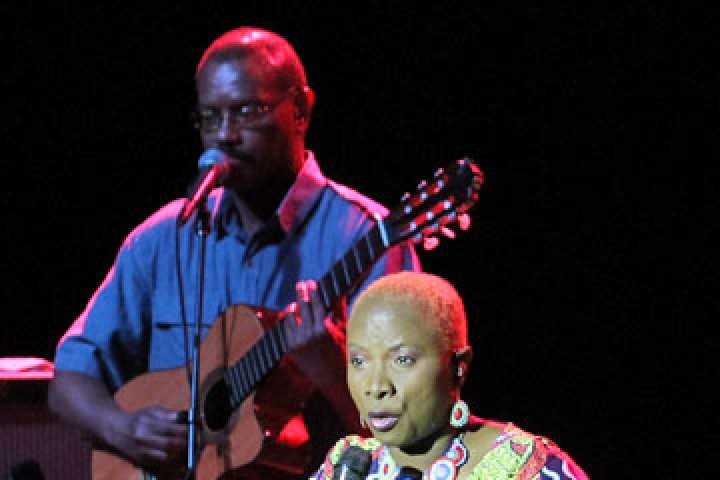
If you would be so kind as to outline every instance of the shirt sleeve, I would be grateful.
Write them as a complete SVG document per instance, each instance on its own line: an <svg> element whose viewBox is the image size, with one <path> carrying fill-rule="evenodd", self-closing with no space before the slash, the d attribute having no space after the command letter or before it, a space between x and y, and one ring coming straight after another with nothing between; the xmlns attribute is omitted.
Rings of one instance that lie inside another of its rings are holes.
<svg viewBox="0 0 720 480"><path fill-rule="evenodd" d="M61 339L55 355L55 368L83 373L103 381L113 393L132 377L146 369L147 361L147 334L144 319L147 315L150 292L147 278L137 260L140 253L139 239L131 233L123 244L112 267L82 313Z"/></svg>
<svg viewBox="0 0 720 480"><path fill-rule="evenodd" d="M540 479L545 480L587 480L588 476L584 472L567 453L558 448L553 445L548 453L547 459L540 472Z"/></svg>

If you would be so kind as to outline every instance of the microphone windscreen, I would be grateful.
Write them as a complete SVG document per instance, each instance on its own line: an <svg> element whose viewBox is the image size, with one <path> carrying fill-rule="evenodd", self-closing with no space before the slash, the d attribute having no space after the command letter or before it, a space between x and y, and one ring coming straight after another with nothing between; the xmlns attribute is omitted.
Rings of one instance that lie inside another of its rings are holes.
<svg viewBox="0 0 720 480"><path fill-rule="evenodd" d="M212 167L223 162L226 156L222 150L215 148L210 148L205 151L199 158L198 163L198 168L201 169Z"/></svg>
<svg viewBox="0 0 720 480"><path fill-rule="evenodd" d="M403 467L396 478L396 480L422 480L423 476L421 471L411 467Z"/></svg>
<svg viewBox="0 0 720 480"><path fill-rule="evenodd" d="M358 480L366 478L366 476L371 464L371 456L370 452L357 446L350 446L342 455L335 466L333 473L333 480Z"/></svg>

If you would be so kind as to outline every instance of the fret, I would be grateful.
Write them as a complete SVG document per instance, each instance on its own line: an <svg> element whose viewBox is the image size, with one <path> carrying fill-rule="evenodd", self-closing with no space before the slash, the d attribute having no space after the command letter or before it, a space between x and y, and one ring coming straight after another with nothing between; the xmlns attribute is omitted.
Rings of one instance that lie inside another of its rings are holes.
<svg viewBox="0 0 720 480"><path fill-rule="evenodd" d="M264 355L264 351L263 347L264 341L261 341L256 344L255 348L257 360L258 368L258 376L256 382L263 378L265 374L268 370L268 364L267 360Z"/></svg>
<svg viewBox="0 0 720 480"><path fill-rule="evenodd" d="M227 369L224 373L223 377L226 384L230 386L230 401L233 406L239 403L239 392L238 387L234 379L234 371L231 367L231 369Z"/></svg>
<svg viewBox="0 0 720 480"><path fill-rule="evenodd" d="M372 246L372 255L370 259L370 263L366 266L368 267L374 263L385 251L384 241L382 237L382 233L379 228L375 227L369 231L366 237Z"/></svg>
<svg viewBox="0 0 720 480"><path fill-rule="evenodd" d="M323 306L327 311L331 307L332 303L332 299L327 291L327 290L321 280L317 285L318 287L318 291L320 295L323 305Z"/></svg>
<svg viewBox="0 0 720 480"><path fill-rule="evenodd" d="M273 348L273 352L276 359L280 359L285 350L281 337L281 333L280 331L284 324L285 319L280 320L273 328L268 331L266 335L270 338L271 342L270 342Z"/></svg>
<svg viewBox="0 0 720 480"><path fill-rule="evenodd" d="M342 289L337 280L337 278L334 272L334 265L328 273L328 277L329 276L332 282L333 287L333 291L336 299L340 297L343 290Z"/></svg>
<svg viewBox="0 0 720 480"><path fill-rule="evenodd" d="M337 297L332 280L328 274L322 277L319 283L323 290L321 292L323 296L323 300L325 308L329 309L335 301Z"/></svg>
<svg viewBox="0 0 720 480"><path fill-rule="evenodd" d="M263 346L263 355L266 362L266 366L265 370L267 371L277 358L275 356L273 347L272 343L272 339L269 335L265 335L262 340Z"/></svg>
<svg viewBox="0 0 720 480"><path fill-rule="evenodd" d="M274 329L276 333L278 340L278 345L280 346L281 354L288 350L287 340L285 335L285 331L282 327L281 323L288 321L285 317Z"/></svg>
<svg viewBox="0 0 720 480"><path fill-rule="evenodd" d="M366 267L369 263L371 258L370 247L367 241L368 237L366 235L361 241L356 244L356 250L358 258L359 271L364 271Z"/></svg>
<svg viewBox="0 0 720 480"><path fill-rule="evenodd" d="M241 374L236 367L230 370L232 372L232 376L234 380L233 384L237 393L236 392L237 400L240 401L244 394L244 388Z"/></svg>
<svg viewBox="0 0 720 480"><path fill-rule="evenodd" d="M343 258L342 263L343 261L344 270L347 277L347 282L349 287L356 283L357 279L361 277L362 271L358 266L356 261L357 257L354 248L346 254Z"/></svg>
<svg viewBox="0 0 720 480"><path fill-rule="evenodd" d="M257 383L260 377L261 377L260 372L258 368L258 359L256 347L255 345L248 353L249 361L250 366L252 370L251 369L252 375L251 380L253 384Z"/></svg>
<svg viewBox="0 0 720 480"><path fill-rule="evenodd" d="M355 270L360 273L363 269L363 268L357 245L356 245L351 248L351 249L349 253L352 254L354 260L354 264Z"/></svg>
<svg viewBox="0 0 720 480"><path fill-rule="evenodd" d="M370 237L370 235L366 235L364 238L369 258L371 259L375 258L375 255L372 243Z"/></svg>
<svg viewBox="0 0 720 480"><path fill-rule="evenodd" d="M341 259L338 263L341 264L344 281L348 288L353 283L353 279L354 275L351 275L348 263L349 261L348 257L349 253L348 251Z"/></svg>
<svg viewBox="0 0 720 480"><path fill-rule="evenodd" d="M345 292L350 288L350 283L345 275L345 269L343 265L343 261L342 259L333 266L331 271L334 281L334 282L337 287L338 292Z"/></svg>
<svg viewBox="0 0 720 480"><path fill-rule="evenodd" d="M234 368L235 374L236 379L237 377L238 397L238 401L241 402L244 398L247 392L246 381L243 374L245 369L240 366L242 368Z"/></svg>
<svg viewBox="0 0 720 480"><path fill-rule="evenodd" d="M278 327L276 326L270 330L266 336L269 338L269 342L272 348L272 353L275 360L279 360L282 355L282 347L283 346L279 345L277 336L278 334Z"/></svg>
<svg viewBox="0 0 720 480"><path fill-rule="evenodd" d="M268 366L271 362L271 358L268 351L267 344L267 340L264 336L257 344L260 355L259 355L263 363L261 365L264 374L268 370Z"/></svg>
<svg viewBox="0 0 720 480"><path fill-rule="evenodd" d="M251 387L253 383L252 380L252 375L246 358L243 358L241 366L241 374L243 379L242 383L243 389L243 394L245 394Z"/></svg>
<svg viewBox="0 0 720 480"><path fill-rule="evenodd" d="M236 403L240 403L243 398L243 393L242 382L239 370L237 365L226 370L224 377L229 380L232 390L233 401Z"/></svg>
<svg viewBox="0 0 720 480"><path fill-rule="evenodd" d="M247 396L248 392L252 390L254 383L251 378L251 373L247 368L243 368L243 374L244 372L243 381L243 386L242 393L243 397Z"/></svg>

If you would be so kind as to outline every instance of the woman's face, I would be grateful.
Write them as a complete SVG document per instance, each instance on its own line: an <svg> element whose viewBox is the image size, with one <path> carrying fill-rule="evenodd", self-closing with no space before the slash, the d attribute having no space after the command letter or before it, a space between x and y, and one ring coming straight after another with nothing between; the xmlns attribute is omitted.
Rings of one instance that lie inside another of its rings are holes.
<svg viewBox="0 0 720 480"><path fill-rule="evenodd" d="M438 336L422 315L421 311L408 302L377 299L369 299L352 312L347 334L348 350L347 379L350 392L362 418L366 421L375 438L388 445L403 448L411 447L447 428L453 396L454 383L449 353L442 351Z"/></svg>

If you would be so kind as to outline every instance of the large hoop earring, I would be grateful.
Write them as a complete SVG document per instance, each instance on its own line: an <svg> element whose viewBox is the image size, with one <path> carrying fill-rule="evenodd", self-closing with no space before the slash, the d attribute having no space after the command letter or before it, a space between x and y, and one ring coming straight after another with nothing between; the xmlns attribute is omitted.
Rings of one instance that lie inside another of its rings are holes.
<svg viewBox="0 0 720 480"><path fill-rule="evenodd" d="M467 404L463 400L459 399L454 403L451 412L450 421L450 425L457 428L461 428L467 424L469 419L469 409Z"/></svg>

